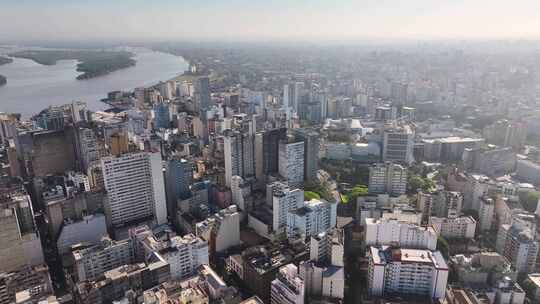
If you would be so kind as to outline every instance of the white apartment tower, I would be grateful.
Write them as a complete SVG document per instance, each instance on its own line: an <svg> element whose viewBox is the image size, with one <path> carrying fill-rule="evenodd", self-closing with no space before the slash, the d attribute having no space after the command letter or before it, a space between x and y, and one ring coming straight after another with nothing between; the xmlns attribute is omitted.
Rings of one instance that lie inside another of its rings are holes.
<svg viewBox="0 0 540 304"><path fill-rule="evenodd" d="M384 130L383 143L383 161L389 161L410 164L414 161L413 153L414 141L414 130L408 125L391 128Z"/></svg>
<svg viewBox="0 0 540 304"><path fill-rule="evenodd" d="M507 258L514 266L519 274L526 274L534 271L536 264L537 257L539 249L539 243L535 239L536 230L534 230L523 221L518 218L512 218L512 225L504 224L500 226L497 236L496 246L497 252Z"/></svg>
<svg viewBox="0 0 540 304"><path fill-rule="evenodd" d="M313 199L304 203L302 207L290 211L287 215L287 233L289 237L296 235L300 235L306 238L326 231L335 227L337 216L337 204L328 202L324 200Z"/></svg>
<svg viewBox="0 0 540 304"><path fill-rule="evenodd" d="M397 248L393 247L384 246L380 247L370 247L369 251L368 284L368 289L371 296L398 296L411 295L434 299L444 298L447 284L448 274L448 267L446 262L439 251Z"/></svg>
<svg viewBox="0 0 540 304"><path fill-rule="evenodd" d="M160 255L169 263L171 276L172 279L181 279L193 274L198 267L204 264L209 264L209 258L208 243L192 234L189 234L182 237L178 236L171 238L170 243L170 247L166 250L160 252Z"/></svg>
<svg viewBox="0 0 540 304"><path fill-rule="evenodd" d="M273 231L278 233L286 230L288 213L294 211L303 206L304 202L304 191L300 189L292 189L288 187L281 185L283 186L273 188L272 193L273 224Z"/></svg>
<svg viewBox="0 0 540 304"><path fill-rule="evenodd" d="M163 176L163 172L160 153L140 152L102 158L101 162L105 188L108 194L108 202L105 209L109 224L115 227L119 227L129 223L141 220L153 219L158 224L167 223L166 200Z"/></svg>
<svg viewBox="0 0 540 304"><path fill-rule="evenodd" d="M475 219L470 216L464 216L460 217L429 217L429 223L435 230L437 234L447 239L473 239L475 235L476 227L477 223Z"/></svg>
<svg viewBox="0 0 540 304"><path fill-rule="evenodd" d="M373 165L369 169L369 180L368 189L370 193L377 194L383 194L387 193L394 196L398 196L403 194L406 192L407 180L407 169L401 165L390 163L381 163Z"/></svg>
<svg viewBox="0 0 540 304"><path fill-rule="evenodd" d="M299 187L303 185L304 179L304 141L295 141L290 139L279 142L279 157L278 164L279 174L286 179L289 186L294 187Z"/></svg>
<svg viewBox="0 0 540 304"><path fill-rule="evenodd" d="M437 235L435 230L430 226L420 226L413 224L392 219L381 219L367 218L365 221L365 242L366 246L372 246L393 245L407 248L411 248L435 250L437 242Z"/></svg>

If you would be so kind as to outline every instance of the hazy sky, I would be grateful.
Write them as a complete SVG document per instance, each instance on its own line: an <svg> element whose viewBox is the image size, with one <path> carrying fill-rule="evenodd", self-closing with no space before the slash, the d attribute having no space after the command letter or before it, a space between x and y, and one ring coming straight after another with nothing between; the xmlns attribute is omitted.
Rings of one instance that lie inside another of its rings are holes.
<svg viewBox="0 0 540 304"><path fill-rule="evenodd" d="M251 0L52 0L0 0L0 40L78 40L93 39L106 40L118 38L136 40L204 40L237 39L254 40L331 40L389 39L400 38L423 39L524 38L540 38L540 0L333 0L269 0L265 1Z"/></svg>

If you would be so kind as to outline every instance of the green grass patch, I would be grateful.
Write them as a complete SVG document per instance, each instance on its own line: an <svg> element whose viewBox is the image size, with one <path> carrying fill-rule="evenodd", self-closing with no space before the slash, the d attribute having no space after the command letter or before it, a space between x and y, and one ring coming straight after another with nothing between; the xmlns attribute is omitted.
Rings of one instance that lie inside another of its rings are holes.
<svg viewBox="0 0 540 304"><path fill-rule="evenodd" d="M312 191L305 191L304 194L304 199L308 201L314 199L320 199L321 197L319 193Z"/></svg>

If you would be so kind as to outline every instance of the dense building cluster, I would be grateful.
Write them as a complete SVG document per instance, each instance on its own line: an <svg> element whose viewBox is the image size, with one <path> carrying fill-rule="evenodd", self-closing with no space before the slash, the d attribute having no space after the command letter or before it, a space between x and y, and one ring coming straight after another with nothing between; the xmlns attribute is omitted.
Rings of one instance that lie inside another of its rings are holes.
<svg viewBox="0 0 540 304"><path fill-rule="evenodd" d="M9 303L156 303L269 303L273 304L336 303L470 303L520 304L540 300L539 220L540 148L527 140L538 135L538 113L531 110L539 87L523 61L510 65L488 61L467 67L475 57L461 52L427 55L386 52L364 52L343 65L344 57L331 67L325 64L328 55L302 57L304 65L281 65L279 70L260 57L229 55L238 51L211 50L198 53L180 49L192 65L182 76L132 91L111 91L105 100L111 109L91 112L83 101L48 107L28 119L13 113L0 113L0 304Z"/></svg>

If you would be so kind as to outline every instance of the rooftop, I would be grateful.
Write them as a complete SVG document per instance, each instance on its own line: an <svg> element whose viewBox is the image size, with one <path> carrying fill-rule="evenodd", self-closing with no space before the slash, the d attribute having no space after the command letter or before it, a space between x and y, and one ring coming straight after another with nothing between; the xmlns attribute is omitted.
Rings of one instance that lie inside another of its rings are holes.
<svg viewBox="0 0 540 304"><path fill-rule="evenodd" d="M371 257L375 264L383 265L389 263L406 263L429 264L438 269L449 269L444 259L439 251L436 251L413 249L395 248L387 246L375 247L370 247Z"/></svg>
<svg viewBox="0 0 540 304"><path fill-rule="evenodd" d="M531 273L533 274L529 274L528 277L529 280L537 286L535 287L540 287L540 273Z"/></svg>

